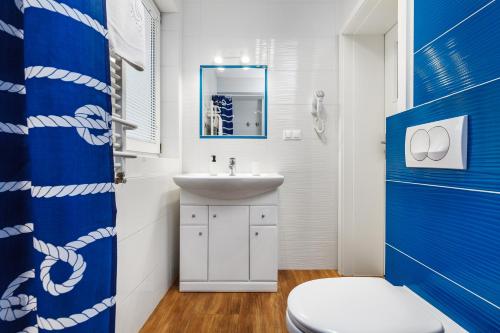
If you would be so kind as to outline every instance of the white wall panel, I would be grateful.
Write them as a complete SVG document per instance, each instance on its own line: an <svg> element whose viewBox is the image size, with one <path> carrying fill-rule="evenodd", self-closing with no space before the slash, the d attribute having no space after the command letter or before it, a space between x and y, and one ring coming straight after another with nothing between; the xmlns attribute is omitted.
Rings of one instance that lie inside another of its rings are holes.
<svg viewBox="0 0 500 333"><path fill-rule="evenodd" d="M127 183L118 185L116 191L117 208L118 254L117 298L116 333L137 333L178 275L179 217L179 189L173 182L172 177L181 172L180 147L180 121L181 99L180 93L181 67L182 14L178 13L172 14L162 14L162 47L161 70L162 81L161 106L161 139L163 151L162 157L142 157L127 161Z"/></svg>
<svg viewBox="0 0 500 333"><path fill-rule="evenodd" d="M262 172L279 172L285 175L285 183L280 192L280 268L337 268L337 194L338 104L338 51L336 31L337 6L335 0L260 0L252 1L230 0L186 0L184 4L183 22L182 79L183 112L182 117L182 159L184 172L207 172L211 154L217 155L220 171L227 172L228 157L237 157L237 172L251 172L251 161L260 161ZM246 53L254 64L265 64L269 66L269 135L267 140L199 140L199 64L211 64L215 55ZM325 112L328 118L326 143L320 142L312 127L311 107L313 92L318 89L326 91ZM282 129L302 129L303 141L282 141Z"/></svg>
<svg viewBox="0 0 500 333"><path fill-rule="evenodd" d="M117 217L118 241L117 314L117 332L134 333L141 327L176 278L178 269L179 197L179 190L172 180L172 176L180 172L180 160L172 160L153 158L144 158L127 163L132 171L142 167L151 173L138 176L130 176L126 184L119 185L116 190L118 216ZM169 165L163 169L157 171L155 166L150 166L159 163Z"/></svg>

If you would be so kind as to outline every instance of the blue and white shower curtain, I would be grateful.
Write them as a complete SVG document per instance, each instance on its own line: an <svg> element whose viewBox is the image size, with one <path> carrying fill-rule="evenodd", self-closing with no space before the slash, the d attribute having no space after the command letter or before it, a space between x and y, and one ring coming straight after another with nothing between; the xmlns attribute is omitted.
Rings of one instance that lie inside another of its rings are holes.
<svg viewBox="0 0 500 333"><path fill-rule="evenodd" d="M220 108L222 121L222 135L233 135L233 120L234 116L233 111L233 104L232 97L221 95L213 95L212 98L214 105Z"/></svg>
<svg viewBox="0 0 500 333"><path fill-rule="evenodd" d="M111 137L110 90L108 47L104 0L0 0L0 333L57 331L74 332L114 332L116 259L115 207Z"/></svg>

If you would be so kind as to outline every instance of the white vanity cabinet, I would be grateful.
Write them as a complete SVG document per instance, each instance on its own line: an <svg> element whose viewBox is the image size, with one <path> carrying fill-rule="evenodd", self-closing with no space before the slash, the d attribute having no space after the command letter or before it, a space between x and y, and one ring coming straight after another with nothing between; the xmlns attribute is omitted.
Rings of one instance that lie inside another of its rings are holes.
<svg viewBox="0 0 500 333"><path fill-rule="evenodd" d="M180 291L241 291L272 292L277 290L278 264L278 194L276 190L251 198L235 200L220 200L207 198L182 190L181 195L180 258Z"/></svg>

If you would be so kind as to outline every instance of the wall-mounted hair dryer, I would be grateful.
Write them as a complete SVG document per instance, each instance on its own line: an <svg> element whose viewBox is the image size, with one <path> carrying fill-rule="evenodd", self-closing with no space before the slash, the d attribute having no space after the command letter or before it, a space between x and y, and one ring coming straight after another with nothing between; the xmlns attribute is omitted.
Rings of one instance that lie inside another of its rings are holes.
<svg viewBox="0 0 500 333"><path fill-rule="evenodd" d="M313 117L314 127L315 130L318 135L321 136L324 134L325 130L325 121L322 116L323 104L324 99L325 95L324 91L320 90L317 90L314 94L314 99L312 105L312 109L311 113Z"/></svg>

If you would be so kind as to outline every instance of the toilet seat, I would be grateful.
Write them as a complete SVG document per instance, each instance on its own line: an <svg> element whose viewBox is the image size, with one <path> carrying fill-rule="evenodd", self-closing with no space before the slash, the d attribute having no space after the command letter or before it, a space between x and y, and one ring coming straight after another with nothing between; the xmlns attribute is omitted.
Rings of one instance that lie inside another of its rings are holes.
<svg viewBox="0 0 500 333"><path fill-rule="evenodd" d="M287 322L288 326L295 328L290 332L319 333L413 333L444 333L442 325L425 306L415 300L415 296L403 288L394 286L382 278L356 278L334 278L309 281L294 288L288 297Z"/></svg>

